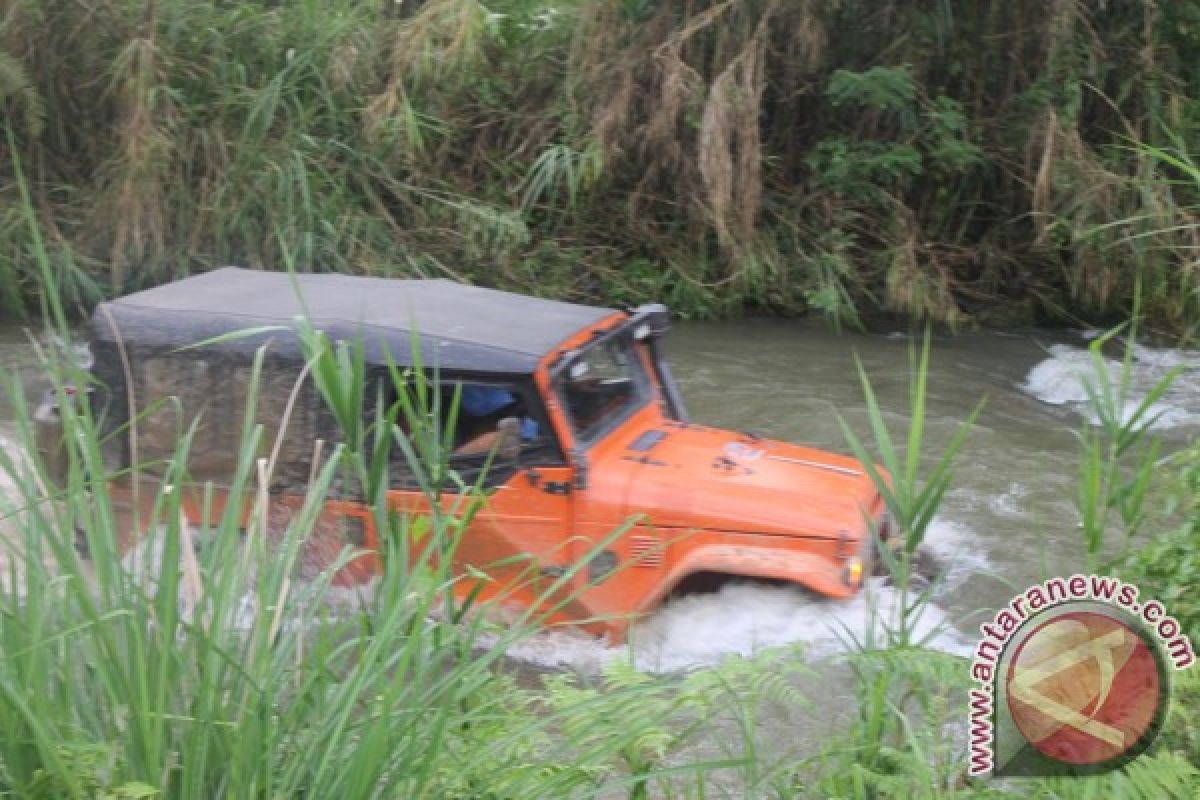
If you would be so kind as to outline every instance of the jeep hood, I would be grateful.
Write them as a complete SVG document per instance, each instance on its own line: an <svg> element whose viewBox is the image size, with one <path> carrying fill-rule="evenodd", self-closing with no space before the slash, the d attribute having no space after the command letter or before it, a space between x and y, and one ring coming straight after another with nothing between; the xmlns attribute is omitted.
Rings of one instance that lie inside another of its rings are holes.
<svg viewBox="0 0 1200 800"><path fill-rule="evenodd" d="M867 516L879 513L882 501L862 465L855 459L810 448L692 424L673 423L635 437L616 457L636 464L624 497L625 514L642 514L653 527L712 530L835 539L848 534L856 539L868 530Z"/></svg>

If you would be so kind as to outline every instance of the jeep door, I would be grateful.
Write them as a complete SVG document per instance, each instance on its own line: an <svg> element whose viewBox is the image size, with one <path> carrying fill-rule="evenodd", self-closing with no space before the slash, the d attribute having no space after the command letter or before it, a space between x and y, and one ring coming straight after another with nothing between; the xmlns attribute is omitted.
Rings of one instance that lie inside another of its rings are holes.
<svg viewBox="0 0 1200 800"><path fill-rule="evenodd" d="M469 491L477 485L482 491L473 500L479 504L453 558L456 573L461 576L454 593L462 598L478 590L481 598L494 600L510 617L540 603L545 608L569 603L573 471L566 462L532 381L525 379L502 380L490 375L461 375L436 381L439 432L450 436L451 448L447 464ZM391 504L397 511L421 513L429 504L400 453L393 453ZM442 485L441 507L465 513L470 501L452 480ZM552 597L545 595L558 585L562 586ZM476 577L484 572L488 580Z"/></svg>
<svg viewBox="0 0 1200 800"><path fill-rule="evenodd" d="M648 467L646 446L663 424L662 397L645 347L627 326L618 326L604 335L592 336L586 345L575 350L552 370L552 385L558 419L571 443L572 465L577 473L572 511L576 537L575 558L588 564L575 579L588 615L605 620L603 626L616 640L622 637L630 619L661 593L666 549L669 545L661 533L631 514L629 499L638 476Z"/></svg>

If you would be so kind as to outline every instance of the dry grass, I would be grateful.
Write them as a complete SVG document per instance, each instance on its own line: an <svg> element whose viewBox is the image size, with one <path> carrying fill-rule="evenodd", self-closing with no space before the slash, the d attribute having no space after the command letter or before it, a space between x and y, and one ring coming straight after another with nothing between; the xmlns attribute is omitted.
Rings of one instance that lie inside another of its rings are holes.
<svg viewBox="0 0 1200 800"><path fill-rule="evenodd" d="M69 0L15 0L0 10L0 100L27 166L60 286L77 303L225 262L275 266L290 260L319 269L448 276L571 298L622 298L654 286L687 315L714 315L756 306L794 314L837 295L836 316L882 306L952 322L974 308L1039 307L1100 316L1126 310L1140 281L1149 311L1165 328L1183 328L1197 319L1194 237L1197 191L1175 183L1178 173L1130 150L1130 141L1186 153L1196 150L1195 21L1182 6L988 1L970 13L906 0L571 2L440 0L394 6L358 0L289 0L266 7L171 0L114 0L81 10ZM0 214L1 281L7 297L32 299L28 231ZM824 239L839 241L836 265Z"/></svg>

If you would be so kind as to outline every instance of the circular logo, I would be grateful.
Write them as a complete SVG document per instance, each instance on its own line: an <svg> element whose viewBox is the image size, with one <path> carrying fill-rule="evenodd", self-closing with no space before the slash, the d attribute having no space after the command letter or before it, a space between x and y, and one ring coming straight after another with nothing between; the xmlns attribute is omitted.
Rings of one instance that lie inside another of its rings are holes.
<svg viewBox="0 0 1200 800"><path fill-rule="evenodd" d="M1005 675L1010 716L1023 737L1043 755L1067 765L1092 766L1135 756L1149 746L1158 730L1167 699L1168 686L1165 671L1154 649L1137 629L1113 615L1093 611L1070 611L1037 626L1016 650Z"/></svg>

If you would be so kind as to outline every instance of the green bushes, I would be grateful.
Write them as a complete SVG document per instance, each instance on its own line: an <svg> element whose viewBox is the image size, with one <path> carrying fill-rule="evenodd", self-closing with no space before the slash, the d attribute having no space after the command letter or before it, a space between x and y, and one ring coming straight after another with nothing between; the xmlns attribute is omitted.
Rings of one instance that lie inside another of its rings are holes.
<svg viewBox="0 0 1200 800"><path fill-rule="evenodd" d="M1200 596L1196 593L1200 582L1200 447L1193 446L1173 457L1172 463L1177 469L1178 479L1170 491L1170 509L1183 517L1184 521L1178 529L1150 537L1124 558L1119 568L1122 577L1142 588L1148 595L1160 600L1175 618L1193 643L1200 641ZM1200 671L1194 668L1178 674L1174 692L1173 712L1165 728L1164 739L1173 747L1187 754L1194 763L1200 763L1200 713Z"/></svg>
<svg viewBox="0 0 1200 800"><path fill-rule="evenodd" d="M1179 473L1178 483L1173 492L1173 508L1187 520L1176 530L1155 536L1127 558L1124 567L1131 579L1153 588L1154 596L1159 597L1178 619L1194 640L1200 637L1200 599L1195 588L1200 585L1200 449L1194 446L1174 457Z"/></svg>
<svg viewBox="0 0 1200 800"><path fill-rule="evenodd" d="M1139 279L1153 323L1178 332L1200 318L1195 251L1196 186L1183 179L1197 145L1197 12L1188 4L985 3L969 12L919 2L667 3L439 0L400 4L345 0L236 3L127 0L80 9L66 0L13 0L0 18L0 106L28 172L58 286L72 305L224 263L392 274L439 275L560 296L627 302L656 293L690 316L730 315L751 307L789 314L815 308L841 324L880 308L953 323L972 318L1125 316ZM17 215L0 213L0 288L10 309L37 302L33 246Z"/></svg>

